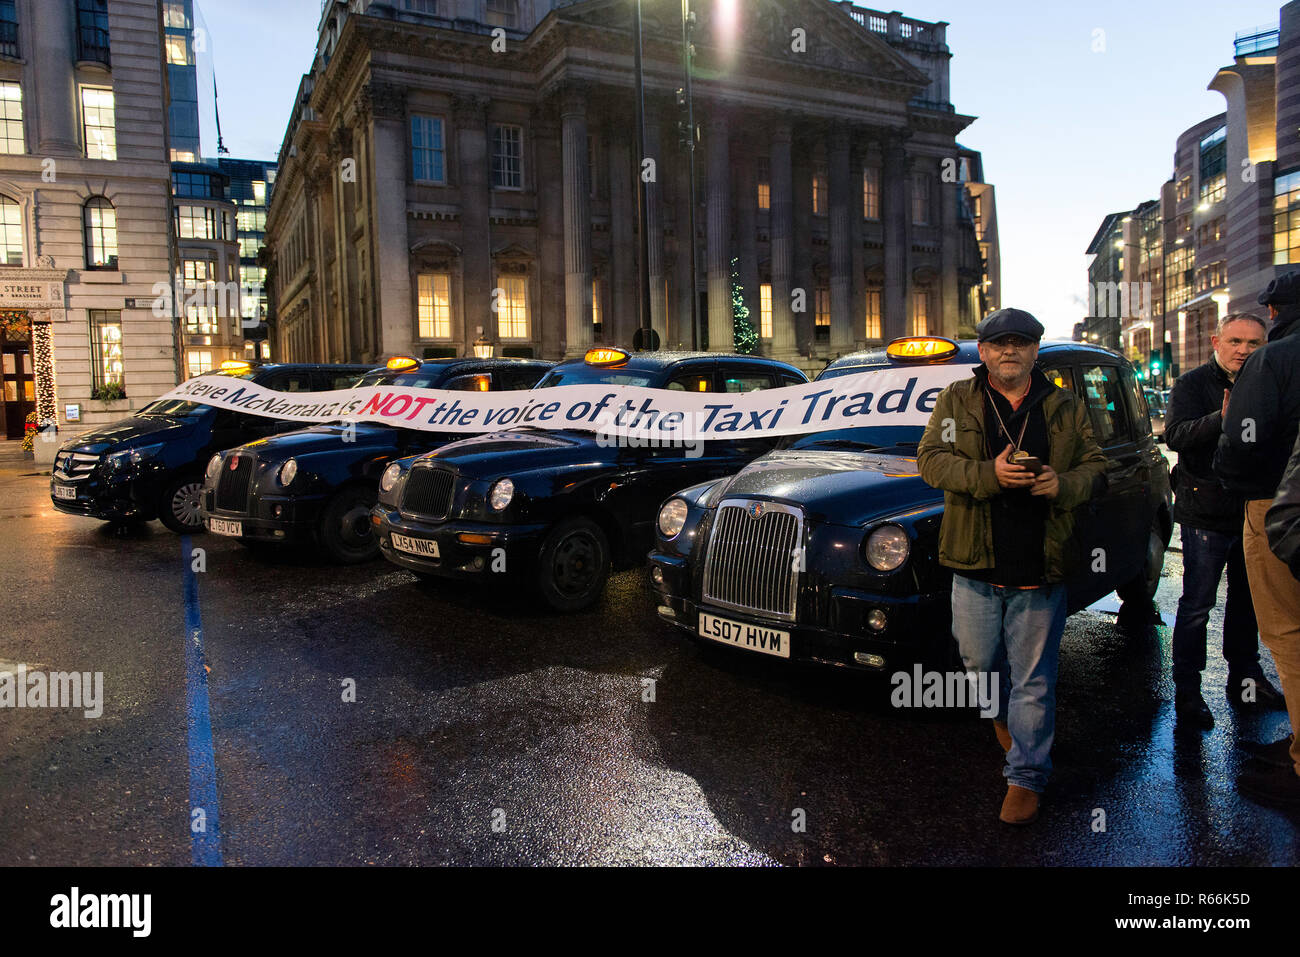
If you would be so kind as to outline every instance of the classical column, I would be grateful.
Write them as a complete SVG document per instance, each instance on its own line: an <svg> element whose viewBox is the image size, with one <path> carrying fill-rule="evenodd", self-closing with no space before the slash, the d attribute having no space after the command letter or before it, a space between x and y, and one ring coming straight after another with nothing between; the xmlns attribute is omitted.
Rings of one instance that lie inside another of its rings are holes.
<svg viewBox="0 0 1300 957"><path fill-rule="evenodd" d="M864 144L859 136L855 136L850 158L850 212L849 216L851 249L850 264L851 286L851 321L855 349L865 346L866 292L864 242L864 202L865 198L864 171L866 163Z"/></svg>
<svg viewBox="0 0 1300 957"><path fill-rule="evenodd" d="M761 300L757 242L757 186L754 153L748 138L734 157L737 173L734 192L734 202L736 213L738 272L743 291L744 302L750 313L750 321L756 332L761 333ZM761 341L759 345L768 345Z"/></svg>
<svg viewBox="0 0 1300 957"><path fill-rule="evenodd" d="M400 86L371 82L362 89L361 96L372 119L372 138L374 163L373 232L370 238L374 252L370 279L373 295L368 299L363 289L361 296L363 315L368 312L376 318L369 330L377 334L365 338L362 355L352 358L369 360L385 353L399 352L408 348L414 331L410 271L409 235L407 225L408 139L406 129L405 90Z"/></svg>
<svg viewBox="0 0 1300 957"><path fill-rule="evenodd" d="M828 161L830 216L829 227L831 320L830 339L831 351L839 356L852 351L855 339L854 332L852 273L852 232L850 223L852 186L850 178L850 157L851 139L849 131L840 125L832 130L829 140ZM861 218L861 206L856 212Z"/></svg>
<svg viewBox="0 0 1300 957"><path fill-rule="evenodd" d="M637 216L632 144L626 124L612 123L608 125L608 171L610 214L610 242L611 246L608 309L603 321L605 342L630 348L637 324L639 295L637 267L639 257L636 230Z"/></svg>
<svg viewBox="0 0 1300 957"><path fill-rule="evenodd" d="M38 134L35 149L29 144L30 151L46 155L76 155L81 154L75 72L72 65L76 40L73 2L44 2L39 4L40 12L33 16L34 50L25 53L35 72L35 102L27 104L24 110L30 124L35 119Z"/></svg>
<svg viewBox="0 0 1300 957"><path fill-rule="evenodd" d="M731 279L730 150L728 121L725 115L717 114L709 121L708 136L707 215L708 339L710 352L730 352L734 350L734 319L731 298Z"/></svg>
<svg viewBox="0 0 1300 957"><path fill-rule="evenodd" d="M460 335L465 355L472 355L472 345L481 326L490 339L496 336L496 317L492 310L492 294L498 283L492 265L490 213L490 161L487 123L488 97L474 95L458 95L453 98L453 118L455 123L458 163L457 179L460 196L460 234L462 281L461 302L462 329L452 328L453 335Z"/></svg>
<svg viewBox="0 0 1300 957"><path fill-rule="evenodd" d="M935 334L956 338L959 328L959 293L958 270L960 250L958 219L958 191L964 187L959 183L944 182L941 178L938 184L940 198L941 258L940 287L940 324L933 327Z"/></svg>
<svg viewBox="0 0 1300 957"><path fill-rule="evenodd" d="M665 289L664 245L662 203L662 190L659 184L659 178L667 167L665 163L666 158L662 148L657 106L647 99L645 113L647 157L643 157L637 165L637 174L645 178L644 159L654 159L654 176L645 186L649 240L649 261L648 266L651 306L651 324L659 336L661 345L666 346L668 341L667 308Z"/></svg>
<svg viewBox="0 0 1300 957"><path fill-rule="evenodd" d="M808 150L808 144L816 134L807 126L802 126L797 130L798 149L792 150L792 162L793 288L802 291L802 311L794 313L796 344L796 351L802 353L802 342L806 339L810 344L815 342L815 318L817 279L814 273L812 207L813 173L812 159Z"/></svg>
<svg viewBox="0 0 1300 957"><path fill-rule="evenodd" d="M540 277L541 303L536 313L540 326L540 336L535 330L533 338L541 340L542 357L552 358L562 354L565 329L565 290L564 205L562 191L551 188L538 188L538 207L540 242ZM563 158L560 130L550 113L539 110L535 115L533 133L537 149L538 167L540 171L561 169Z"/></svg>
<svg viewBox="0 0 1300 957"><path fill-rule="evenodd" d="M585 89L571 84L564 89L561 100L564 216L566 357L582 356L593 344L592 307L591 234L587 145L587 101Z"/></svg>
<svg viewBox="0 0 1300 957"><path fill-rule="evenodd" d="M910 260L908 245L908 225L911 213L908 204L907 167L903 138L895 134L887 134L882 145L883 160L881 194L884 241L884 273L882 333L885 342L908 334L908 300Z"/></svg>
<svg viewBox="0 0 1300 957"><path fill-rule="evenodd" d="M665 347L690 349L691 345L691 315L692 295L698 300L698 290L692 282L691 265L692 248L690 241L691 220L689 177L690 154L683 150L676 150L674 160L674 169L671 193L676 251L672 269L674 298L668 302L666 325L667 333L663 340ZM708 318L701 316L702 328Z"/></svg>
<svg viewBox="0 0 1300 957"><path fill-rule="evenodd" d="M772 356L790 360L798 355L793 314L791 310L791 294L794 264L793 247L794 233L793 208L792 134L790 124L782 122L772 129L770 153L770 228L773 316Z"/></svg>

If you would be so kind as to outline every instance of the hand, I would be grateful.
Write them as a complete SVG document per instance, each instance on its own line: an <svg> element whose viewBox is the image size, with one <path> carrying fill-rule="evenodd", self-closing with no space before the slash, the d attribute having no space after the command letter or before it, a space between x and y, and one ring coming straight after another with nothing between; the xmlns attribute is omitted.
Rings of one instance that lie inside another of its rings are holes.
<svg viewBox="0 0 1300 957"><path fill-rule="evenodd" d="M1000 486L1007 489L1028 487L1034 483L1034 474L1022 466L1009 463L1008 457L1013 449L1013 445L1009 444L995 459L995 472Z"/></svg>
<svg viewBox="0 0 1300 957"><path fill-rule="evenodd" d="M1036 476L1033 483L1031 494L1035 496L1045 496L1049 499L1055 499L1059 492L1059 477L1050 466L1044 465L1041 473Z"/></svg>
<svg viewBox="0 0 1300 957"><path fill-rule="evenodd" d="M1223 393L1223 400L1221 408L1221 417L1226 419L1228 410L1231 389L1225 389Z"/></svg>

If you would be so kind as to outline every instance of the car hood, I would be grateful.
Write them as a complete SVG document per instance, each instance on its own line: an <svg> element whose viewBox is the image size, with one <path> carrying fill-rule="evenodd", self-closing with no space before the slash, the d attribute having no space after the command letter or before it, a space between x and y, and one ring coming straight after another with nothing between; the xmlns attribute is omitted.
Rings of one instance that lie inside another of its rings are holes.
<svg viewBox="0 0 1300 957"><path fill-rule="evenodd" d="M612 462L617 456L617 449L611 446L601 447L593 433L564 430L537 430L488 433L456 441L428 454L428 460L454 467L459 473L471 477L488 477L542 468L552 468L585 463Z"/></svg>
<svg viewBox="0 0 1300 957"><path fill-rule="evenodd" d="M806 449L773 452L761 457L727 480L719 496L714 492L715 502L724 497L770 497L802 506L810 519L841 525L859 525L884 517L942 503L942 493L925 484L917 471L915 458L896 454L873 452L852 452Z"/></svg>
<svg viewBox="0 0 1300 957"><path fill-rule="evenodd" d="M132 416L108 425L82 433L63 445L63 449L84 451L95 454L176 439L193 431L198 423L191 419L179 419L157 416Z"/></svg>
<svg viewBox="0 0 1300 957"><path fill-rule="evenodd" d="M384 424L357 422L355 426L355 433L345 441L351 431L349 427L339 424L320 425L268 437L251 442L242 447L256 454L260 461L283 461L292 457L324 452L350 450L360 451L378 447L391 447L397 444L402 436L400 430Z"/></svg>

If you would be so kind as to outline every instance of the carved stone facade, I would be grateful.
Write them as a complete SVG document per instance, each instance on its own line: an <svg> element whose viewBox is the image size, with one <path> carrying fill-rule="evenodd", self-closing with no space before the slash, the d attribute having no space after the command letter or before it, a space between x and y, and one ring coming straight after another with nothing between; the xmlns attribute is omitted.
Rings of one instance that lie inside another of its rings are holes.
<svg viewBox="0 0 1300 957"><path fill-rule="evenodd" d="M649 204L651 321L665 348L692 347L691 303L698 305L699 335L714 350L732 349L732 262L764 351L816 368L832 356L917 331L956 336L980 319L980 252L959 177L957 134L973 120L928 97L947 94L947 50L942 27L820 0L746 0L732 40L701 4L696 29L696 284L691 288L688 169L679 136L676 92L682 81L680 2L644 0L647 156L637 157L629 4L612 0L588 0L535 11L537 19L495 35L486 25L399 12L393 6L335 4L322 18L322 52L304 84L286 135L267 234L280 359L366 362L397 353L463 356L482 334L503 354L577 355L594 343L631 344L639 313L637 183L643 179Z"/></svg>

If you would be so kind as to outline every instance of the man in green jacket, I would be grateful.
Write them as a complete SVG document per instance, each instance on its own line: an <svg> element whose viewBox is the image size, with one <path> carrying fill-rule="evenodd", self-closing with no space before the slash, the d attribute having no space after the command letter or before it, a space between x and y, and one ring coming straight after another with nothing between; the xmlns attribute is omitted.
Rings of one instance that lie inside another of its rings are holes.
<svg viewBox="0 0 1300 957"><path fill-rule="evenodd" d="M1071 390L1058 388L1035 365L1043 327L1028 311L1001 308L977 326L981 361L972 378L953 383L940 394L918 450L918 467L923 480L946 494L939 546L939 562L954 570L952 598L953 631L968 672L998 674L1002 693L994 730L1006 753L1004 775L1009 784L999 817L1009 824L1028 824L1037 817L1039 800L1051 768L1058 652L1066 617L1066 579L1077 563L1072 510L1089 499L1104 482L1107 459L1095 442L1086 406Z"/></svg>

